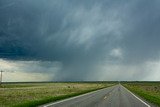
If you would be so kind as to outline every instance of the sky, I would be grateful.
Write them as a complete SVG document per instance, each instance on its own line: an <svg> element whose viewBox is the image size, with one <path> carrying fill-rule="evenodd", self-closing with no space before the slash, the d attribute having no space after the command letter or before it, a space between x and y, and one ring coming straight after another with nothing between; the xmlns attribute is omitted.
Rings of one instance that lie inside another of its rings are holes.
<svg viewBox="0 0 160 107"><path fill-rule="evenodd" d="M5 71L3 74L3 81L9 82L18 81L160 81L160 5L160 0L83 0L24 0L26 1L18 0L0 0L0 69Z"/></svg>

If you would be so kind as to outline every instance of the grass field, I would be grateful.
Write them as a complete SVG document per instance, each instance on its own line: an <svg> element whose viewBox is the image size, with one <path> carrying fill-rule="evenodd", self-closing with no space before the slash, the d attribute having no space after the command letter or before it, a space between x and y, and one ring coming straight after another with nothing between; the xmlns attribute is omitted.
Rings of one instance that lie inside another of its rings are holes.
<svg viewBox="0 0 160 107"><path fill-rule="evenodd" d="M0 85L0 107L35 107L35 106L50 102L66 98L82 94L88 92L106 87L113 85L113 83L11 83L7 84L3 84L1 87Z"/></svg>
<svg viewBox="0 0 160 107"><path fill-rule="evenodd" d="M123 85L131 91L136 94L147 100L147 101L152 103L160 107L160 82L134 82L130 83L124 83Z"/></svg>

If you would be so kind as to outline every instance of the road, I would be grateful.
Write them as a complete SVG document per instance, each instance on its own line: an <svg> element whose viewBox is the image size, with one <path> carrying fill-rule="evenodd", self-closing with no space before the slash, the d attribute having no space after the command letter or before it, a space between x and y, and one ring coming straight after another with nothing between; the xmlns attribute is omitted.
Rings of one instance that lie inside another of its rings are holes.
<svg viewBox="0 0 160 107"><path fill-rule="evenodd" d="M53 103L48 104L43 106L44 107L151 107L150 105L139 98L132 93L120 84L115 86L114 86L103 89L97 91L82 95L75 97L60 101Z"/></svg>

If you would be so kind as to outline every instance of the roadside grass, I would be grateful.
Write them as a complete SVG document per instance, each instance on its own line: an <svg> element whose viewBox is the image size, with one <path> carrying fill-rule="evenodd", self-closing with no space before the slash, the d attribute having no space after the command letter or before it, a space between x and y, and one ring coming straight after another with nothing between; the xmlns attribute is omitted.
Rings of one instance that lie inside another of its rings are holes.
<svg viewBox="0 0 160 107"><path fill-rule="evenodd" d="M159 82L155 83L150 83L151 82L147 83L127 83L123 84L124 86L134 93L140 96L146 100L160 107L160 84Z"/></svg>
<svg viewBox="0 0 160 107"><path fill-rule="evenodd" d="M23 87L21 88L28 87L41 86L43 84L39 84L29 83L8 83L0 85L0 88L18 88Z"/></svg>
<svg viewBox="0 0 160 107"><path fill-rule="evenodd" d="M28 83L26 84L22 83L18 83L16 84L3 84L0 89L0 107L36 107L36 106L51 102L75 96L89 92L107 87L114 85L113 83Z"/></svg>
<svg viewBox="0 0 160 107"><path fill-rule="evenodd" d="M13 107L35 107L35 106L44 104L55 101L61 100L67 98L73 97L76 96L90 92L95 91L100 89L104 89L103 88L100 88L96 89L88 90L81 92L72 94L60 96L54 97L55 96L51 97L46 97L45 99L34 101L28 101L28 102L16 105Z"/></svg>

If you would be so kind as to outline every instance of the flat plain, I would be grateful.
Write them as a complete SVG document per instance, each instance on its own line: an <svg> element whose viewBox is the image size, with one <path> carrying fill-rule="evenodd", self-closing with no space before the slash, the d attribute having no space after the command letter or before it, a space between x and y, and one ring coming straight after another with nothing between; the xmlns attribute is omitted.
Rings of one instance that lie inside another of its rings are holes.
<svg viewBox="0 0 160 107"><path fill-rule="evenodd" d="M112 86L117 84L117 82L60 82L53 82L47 83L43 82L45 83L3 83L0 87L0 107L34 107L40 105L47 104L45 103L53 102L64 99L82 94L96 90ZM160 82L122 82L120 83L136 95L151 103L155 105L160 106ZM114 97L114 93L113 91L113 95Z"/></svg>
<svg viewBox="0 0 160 107"><path fill-rule="evenodd" d="M5 83L0 86L0 107L33 107L47 103L54 101L60 100L66 98L78 95L92 91L99 89L100 89L111 86L114 84L112 83L105 83L97 82L99 83L94 82L96 83Z"/></svg>

